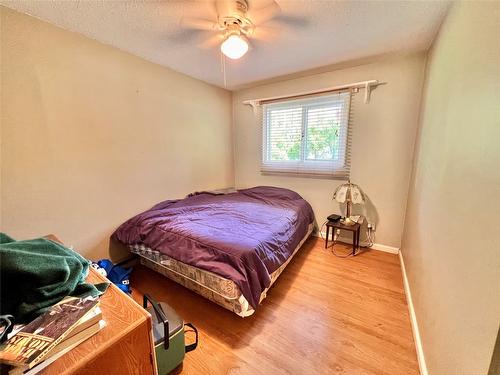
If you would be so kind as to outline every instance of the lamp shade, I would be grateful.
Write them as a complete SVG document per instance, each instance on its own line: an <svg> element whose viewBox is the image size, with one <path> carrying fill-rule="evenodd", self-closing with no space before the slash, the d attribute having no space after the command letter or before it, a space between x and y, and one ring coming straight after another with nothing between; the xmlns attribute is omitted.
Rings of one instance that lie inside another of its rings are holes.
<svg viewBox="0 0 500 375"><path fill-rule="evenodd" d="M359 186L348 181L348 182L341 185L334 191L333 199L340 203L344 203L349 200L352 204L363 204L365 201L364 194Z"/></svg>
<svg viewBox="0 0 500 375"><path fill-rule="evenodd" d="M359 186L348 181L348 182L339 186L334 192L333 199L340 203L346 203L346 215L342 222L345 225L354 225L356 222L351 219L351 210L353 204L361 204L365 201L363 193Z"/></svg>

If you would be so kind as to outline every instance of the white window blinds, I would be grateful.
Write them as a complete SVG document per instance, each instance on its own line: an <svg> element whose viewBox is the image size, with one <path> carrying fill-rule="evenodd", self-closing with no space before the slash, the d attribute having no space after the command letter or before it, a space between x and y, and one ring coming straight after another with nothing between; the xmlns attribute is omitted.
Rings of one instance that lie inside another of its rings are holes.
<svg viewBox="0 0 500 375"><path fill-rule="evenodd" d="M350 144L349 128L351 93L347 91L310 98L264 104L262 108L262 124L263 134L261 171L265 174L278 174L305 175L330 178L349 178L350 160L349 154Z"/></svg>

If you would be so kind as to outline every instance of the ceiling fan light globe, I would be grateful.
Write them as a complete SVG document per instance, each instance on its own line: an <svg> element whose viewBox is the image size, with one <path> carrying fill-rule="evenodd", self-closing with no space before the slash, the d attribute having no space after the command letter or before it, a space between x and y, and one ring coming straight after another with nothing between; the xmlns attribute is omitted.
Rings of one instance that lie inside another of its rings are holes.
<svg viewBox="0 0 500 375"><path fill-rule="evenodd" d="M228 37L221 45L221 50L223 54L229 58L234 59L238 59L245 55L249 48L248 43L243 36L239 35L235 35L233 34Z"/></svg>

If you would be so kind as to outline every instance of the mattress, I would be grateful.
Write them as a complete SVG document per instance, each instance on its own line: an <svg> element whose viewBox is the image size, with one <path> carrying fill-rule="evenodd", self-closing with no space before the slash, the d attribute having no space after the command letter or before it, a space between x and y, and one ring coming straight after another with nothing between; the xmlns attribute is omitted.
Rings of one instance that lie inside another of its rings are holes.
<svg viewBox="0 0 500 375"><path fill-rule="evenodd" d="M279 269L289 258L307 232L310 223L314 221L314 216L311 206L297 193L288 189L268 186L259 186L225 194L217 194L210 192L200 192L192 194L183 199L163 201L126 221L113 233L113 238L128 246L139 244L159 252L188 265L211 272L234 282L251 306L256 309L260 302L260 296L271 283L270 275Z"/></svg>
<svg viewBox="0 0 500 375"><path fill-rule="evenodd" d="M133 244L128 246L131 252L140 256L141 264L163 275L176 282L242 317L246 317L253 314L254 310L240 291L240 289L233 281L209 271L201 269L191 265L186 264L158 251L152 249L143 244ZM260 302L265 298L269 289L280 275L313 231L313 224L309 224L307 233L287 260L280 267L270 274L271 280L270 287L266 289L261 293Z"/></svg>

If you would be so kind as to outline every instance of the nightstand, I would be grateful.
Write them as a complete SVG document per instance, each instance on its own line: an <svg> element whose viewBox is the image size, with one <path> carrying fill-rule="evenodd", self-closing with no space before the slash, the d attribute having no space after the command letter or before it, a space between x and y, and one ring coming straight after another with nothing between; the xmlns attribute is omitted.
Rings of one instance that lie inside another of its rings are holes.
<svg viewBox="0 0 500 375"><path fill-rule="evenodd" d="M361 225L358 223L351 225L345 225L339 221L333 222L330 221L326 223L326 229L325 248L327 248L330 235L330 229L332 229L332 241L335 234L336 229L350 231L353 233L353 246L352 255L355 255L356 251L359 247L360 235L360 229Z"/></svg>

